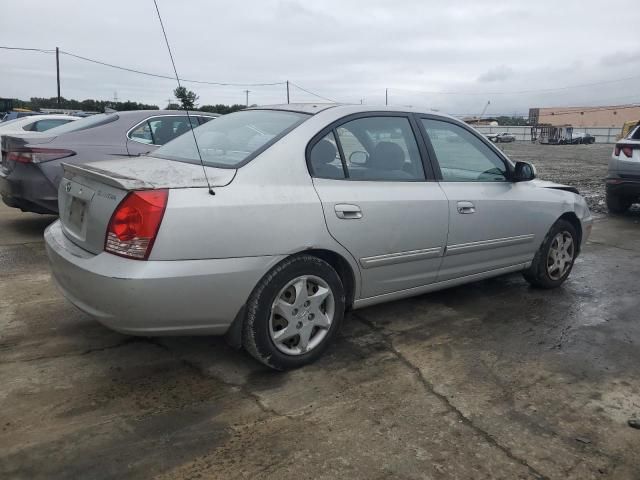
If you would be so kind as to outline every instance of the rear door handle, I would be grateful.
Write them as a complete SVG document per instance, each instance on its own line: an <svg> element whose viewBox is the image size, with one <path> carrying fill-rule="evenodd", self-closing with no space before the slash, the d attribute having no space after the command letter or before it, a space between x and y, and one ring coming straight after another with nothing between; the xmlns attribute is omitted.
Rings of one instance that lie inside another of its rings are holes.
<svg viewBox="0 0 640 480"><path fill-rule="evenodd" d="M361 210L359 206L350 204L336 204L334 208L337 217L343 219L360 219L363 215Z"/></svg>
<svg viewBox="0 0 640 480"><path fill-rule="evenodd" d="M472 202L466 201L460 201L458 202L457 203L457 210L459 214L470 214L475 213L475 206Z"/></svg>

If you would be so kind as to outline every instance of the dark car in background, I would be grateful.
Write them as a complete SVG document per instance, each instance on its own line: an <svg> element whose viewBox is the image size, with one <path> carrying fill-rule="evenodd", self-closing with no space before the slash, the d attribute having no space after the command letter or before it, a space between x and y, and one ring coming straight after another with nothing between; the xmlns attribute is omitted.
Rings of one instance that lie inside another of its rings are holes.
<svg viewBox="0 0 640 480"><path fill-rule="evenodd" d="M594 144L596 140L594 136L589 134L585 132L572 132L568 143L573 144Z"/></svg>
<svg viewBox="0 0 640 480"><path fill-rule="evenodd" d="M170 111L148 110L107 113L95 115L37 134L16 134L2 136L1 143L2 162L0 168L0 193L5 205L36 213L58 213L57 188L63 173L60 163L79 164L104 160L119 156L138 156L151 151L190 130L188 118L184 111ZM220 115L203 112L194 112L189 115L194 128Z"/></svg>

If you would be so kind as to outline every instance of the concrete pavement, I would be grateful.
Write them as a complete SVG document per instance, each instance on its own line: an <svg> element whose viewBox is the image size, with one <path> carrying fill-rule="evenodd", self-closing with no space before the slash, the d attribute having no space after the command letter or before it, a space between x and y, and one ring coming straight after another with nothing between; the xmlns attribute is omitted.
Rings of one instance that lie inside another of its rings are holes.
<svg viewBox="0 0 640 480"><path fill-rule="evenodd" d="M0 478L42 478L296 478L559 478L640 478L640 431L626 426L627 419L640 415L640 213L598 219L589 243L565 286L553 291L531 290L518 274L357 311L348 318L338 341L317 364L292 372L275 374L216 338L132 338L109 331L69 305L52 286L41 238L43 229L54 218L25 214L0 206Z"/></svg>

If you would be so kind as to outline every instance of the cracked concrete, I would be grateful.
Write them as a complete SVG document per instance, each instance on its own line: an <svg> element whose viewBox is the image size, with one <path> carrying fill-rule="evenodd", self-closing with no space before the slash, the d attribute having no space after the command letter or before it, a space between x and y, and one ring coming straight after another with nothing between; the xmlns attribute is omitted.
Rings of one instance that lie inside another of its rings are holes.
<svg viewBox="0 0 640 480"><path fill-rule="evenodd" d="M132 338L108 330L68 305L51 284L41 239L43 228L54 218L24 214L0 206L0 478L34 479L79 478L241 479L245 478L464 479L640 479L640 431L627 427L627 419L640 416L639 326L640 213L597 219L592 238L564 287L550 292L530 289L518 274L356 311L348 317L337 341L317 364L287 373L272 372L215 337Z"/></svg>

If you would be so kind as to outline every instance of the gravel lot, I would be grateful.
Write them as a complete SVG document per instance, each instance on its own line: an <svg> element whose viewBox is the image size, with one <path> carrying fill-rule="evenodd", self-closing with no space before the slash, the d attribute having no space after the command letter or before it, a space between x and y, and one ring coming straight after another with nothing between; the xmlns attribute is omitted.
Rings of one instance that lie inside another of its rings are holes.
<svg viewBox="0 0 640 480"><path fill-rule="evenodd" d="M539 178L576 187L585 198L593 213L606 213L604 180L607 174L607 165L613 149L613 144L573 145L547 145L533 144L526 142L507 143L498 145L513 161L527 161L532 163L536 166Z"/></svg>
<svg viewBox="0 0 640 480"><path fill-rule="evenodd" d="M0 479L198 479L334 479L640 479L640 431L627 426L628 419L640 417L640 335L639 310L640 212L614 217L601 214L568 282L559 290L545 291L530 289L518 274L360 310L348 316L336 343L319 362L287 374L271 372L217 338L133 338L110 331L69 305L52 285L42 241L42 230L55 218L25 214L0 205ZM597 198L610 146L547 147L517 144L504 146L512 157L536 162L542 177L573 185Z"/></svg>

